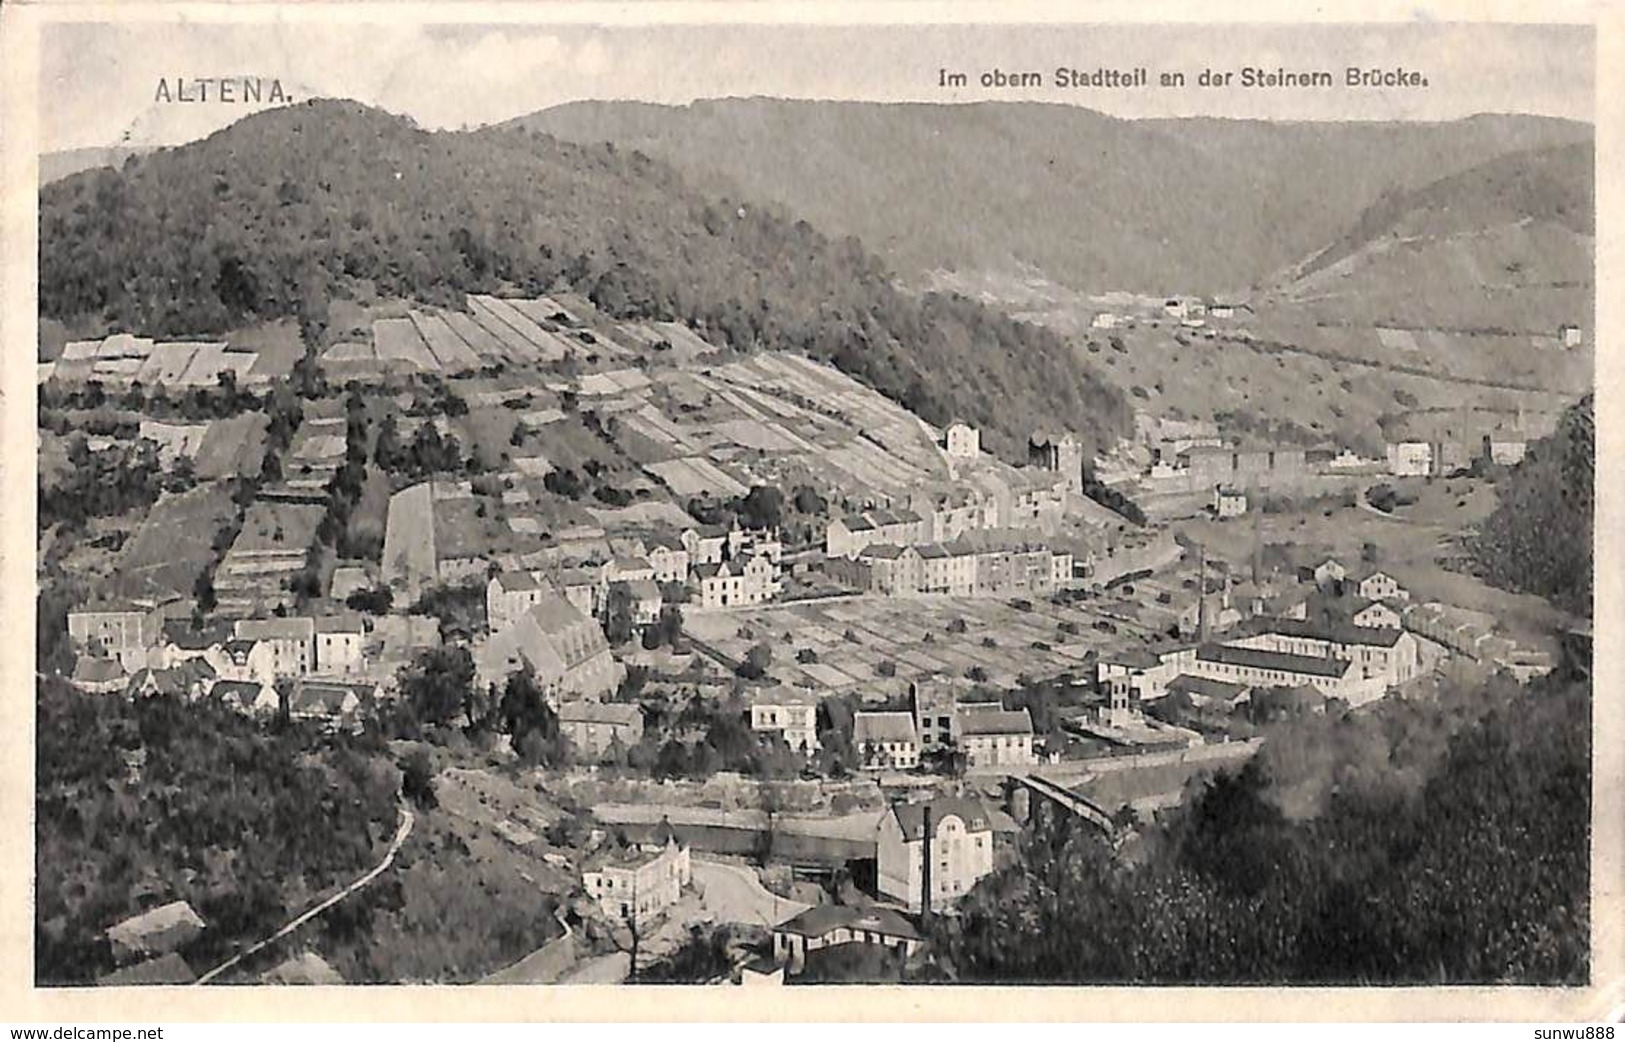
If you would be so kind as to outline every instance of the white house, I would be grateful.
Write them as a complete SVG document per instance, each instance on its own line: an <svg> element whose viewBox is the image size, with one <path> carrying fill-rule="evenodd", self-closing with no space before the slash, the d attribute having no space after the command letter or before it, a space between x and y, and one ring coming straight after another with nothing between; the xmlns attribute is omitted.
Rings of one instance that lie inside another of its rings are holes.
<svg viewBox="0 0 1625 1042"><path fill-rule="evenodd" d="M929 870L930 903L933 910L948 908L982 878L993 871L994 833L991 811L977 799L939 798L926 803L895 803L880 820L877 847L878 887L882 895L896 899L913 911L921 911L926 891L926 875Z"/></svg>
<svg viewBox="0 0 1625 1042"><path fill-rule="evenodd" d="M1425 441L1407 441L1388 444L1385 448L1390 472L1395 476L1426 476L1432 472L1434 455L1432 443Z"/></svg>
<svg viewBox="0 0 1625 1042"><path fill-rule="evenodd" d="M777 567L766 556L753 554L740 558L696 566L693 571L699 586L698 604L702 608L714 608L748 606L762 604L771 598L778 590Z"/></svg>
<svg viewBox="0 0 1625 1042"><path fill-rule="evenodd" d="M958 743L966 758L966 768L972 770L1003 766L1026 766L1036 763L1033 745L1034 730L1028 709L1009 711L1000 709L960 713Z"/></svg>
<svg viewBox="0 0 1625 1042"><path fill-rule="evenodd" d="M1215 515L1220 520L1240 516L1246 513L1248 506L1248 499L1244 490L1221 485L1215 487L1213 506Z"/></svg>
<svg viewBox="0 0 1625 1042"><path fill-rule="evenodd" d="M1380 629L1399 629L1402 623L1401 613L1389 604L1380 600L1374 600L1354 612L1351 618L1355 626Z"/></svg>
<svg viewBox="0 0 1625 1042"><path fill-rule="evenodd" d="M791 749L809 754L819 749L816 718L818 705L821 699L813 693L781 685L760 694L750 707L751 725L753 731L760 733L779 733Z"/></svg>
<svg viewBox="0 0 1625 1042"><path fill-rule="evenodd" d="M907 712L857 712L854 716L853 744L865 768L909 770L918 766L920 748L912 714Z"/></svg>
<svg viewBox="0 0 1625 1042"><path fill-rule="evenodd" d="M363 673L366 667L365 656L366 632L364 622L359 614L351 612L331 616L317 617L314 621L315 653L314 671L328 676L347 676Z"/></svg>
<svg viewBox="0 0 1625 1042"><path fill-rule="evenodd" d="M269 648L271 669L275 677L300 677L311 673L315 667L315 621L308 617L237 620L233 634L237 640L251 640Z"/></svg>
<svg viewBox="0 0 1625 1042"><path fill-rule="evenodd" d="M1409 593L1398 582L1395 578L1383 571L1374 571L1359 579L1355 590L1361 598L1372 601L1390 600L1409 601Z"/></svg>
<svg viewBox="0 0 1625 1042"><path fill-rule="evenodd" d="M583 886L588 896L596 900L606 915L614 921L641 924L648 922L680 899L682 887L689 885L692 875L689 849L667 827L664 845L649 845L627 850L602 851L590 858L583 870Z"/></svg>
<svg viewBox="0 0 1625 1042"><path fill-rule="evenodd" d="M945 431L945 449L948 456L955 459L976 459L980 452L979 433L977 429L962 422L954 422Z"/></svg>
<svg viewBox="0 0 1625 1042"><path fill-rule="evenodd" d="M486 603L488 630L493 633L508 627L531 607L553 593L549 585L538 580L533 574L523 571L501 572L487 582Z"/></svg>

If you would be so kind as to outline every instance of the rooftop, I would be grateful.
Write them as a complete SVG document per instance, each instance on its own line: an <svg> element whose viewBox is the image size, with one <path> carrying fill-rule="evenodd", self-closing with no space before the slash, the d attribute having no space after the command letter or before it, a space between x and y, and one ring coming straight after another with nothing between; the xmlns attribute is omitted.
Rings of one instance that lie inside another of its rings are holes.
<svg viewBox="0 0 1625 1042"><path fill-rule="evenodd" d="M1262 635L1267 634L1322 640L1333 643L1372 647L1394 647L1404 634L1400 629L1356 626L1348 623L1309 621L1286 618L1260 617L1243 622L1241 628L1243 632Z"/></svg>
<svg viewBox="0 0 1625 1042"><path fill-rule="evenodd" d="M1170 693L1183 693L1227 701L1231 700L1248 690L1248 685L1228 682L1186 674L1182 674L1167 683L1166 690Z"/></svg>
<svg viewBox="0 0 1625 1042"><path fill-rule="evenodd" d="M989 831L993 826L993 818L988 809L981 801L962 797L942 797L923 803L896 803L892 805L891 812L897 820L907 841L919 840L923 837L925 808L929 807L933 823L940 823L945 817L952 816L958 818L969 832Z"/></svg>
<svg viewBox="0 0 1625 1042"><path fill-rule="evenodd" d="M912 714L905 712L860 712L854 715L853 743L874 742L916 742L915 724Z"/></svg>
<svg viewBox="0 0 1625 1042"><path fill-rule="evenodd" d="M1208 644L1198 648L1197 658L1202 661L1245 667L1274 670L1333 679L1339 679L1347 675L1352 666L1349 661L1326 657L1308 656L1257 649Z"/></svg>
<svg viewBox="0 0 1625 1042"><path fill-rule="evenodd" d="M289 618L244 619L236 622L234 636L239 640L259 640L282 639L311 640L315 632L315 621L308 617Z"/></svg>
<svg viewBox="0 0 1625 1042"><path fill-rule="evenodd" d="M814 906L776 926L775 931L795 934L810 938L825 937L836 929L865 930L893 937L916 940L921 937L912 923L899 912L889 908L879 907L860 908L844 905L824 904Z"/></svg>
<svg viewBox="0 0 1625 1042"><path fill-rule="evenodd" d="M980 709L962 714L961 733L968 736L991 735L1032 735L1033 729L1029 710Z"/></svg>

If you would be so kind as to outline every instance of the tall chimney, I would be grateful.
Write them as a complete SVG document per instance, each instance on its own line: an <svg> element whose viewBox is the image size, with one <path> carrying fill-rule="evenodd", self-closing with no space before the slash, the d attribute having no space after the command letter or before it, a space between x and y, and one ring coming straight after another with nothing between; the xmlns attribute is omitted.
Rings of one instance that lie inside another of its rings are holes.
<svg viewBox="0 0 1625 1042"><path fill-rule="evenodd" d="M1207 643L1209 635L1209 624L1207 606L1208 597L1206 589L1206 567L1205 544L1199 546L1199 571L1198 592L1199 596L1198 635L1199 642L1203 644Z"/></svg>
<svg viewBox="0 0 1625 1042"><path fill-rule="evenodd" d="M922 804L922 884L921 927L925 926L931 912L932 876L932 853L933 825L931 803Z"/></svg>

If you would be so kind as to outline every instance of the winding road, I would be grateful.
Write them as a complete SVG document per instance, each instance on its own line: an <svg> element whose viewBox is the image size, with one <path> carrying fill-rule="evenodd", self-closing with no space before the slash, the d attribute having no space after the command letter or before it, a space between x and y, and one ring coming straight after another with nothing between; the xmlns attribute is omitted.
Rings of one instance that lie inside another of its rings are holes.
<svg viewBox="0 0 1625 1042"><path fill-rule="evenodd" d="M403 801L400 805L401 816L397 830L384 856L378 864L342 889L290 921L274 933L234 956L228 961L201 975L195 983L199 985L208 983L246 958L258 952L291 932L371 882L390 867L401 846L412 831L416 820L410 808Z"/></svg>

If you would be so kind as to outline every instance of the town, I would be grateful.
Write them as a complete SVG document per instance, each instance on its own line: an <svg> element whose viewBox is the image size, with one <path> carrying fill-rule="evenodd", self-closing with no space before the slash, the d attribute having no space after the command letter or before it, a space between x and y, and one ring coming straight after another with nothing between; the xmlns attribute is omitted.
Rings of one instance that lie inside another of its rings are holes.
<svg viewBox="0 0 1625 1042"><path fill-rule="evenodd" d="M302 336L288 321L243 338L171 341L131 331L70 343L40 369L42 675L93 696L225 709L259 730L383 742L402 766L403 814L387 856L432 822L529 881L531 928L502 965L462 960L463 978L509 983L676 980L754 984L907 978L932 958L932 926L999 866L1022 858L1026 835L1076 827L1118 841L1219 769L1240 767L1276 727L1476 678L1541 679L1573 653L1575 634L1449 564L1460 511L1487 513L1498 479L1556 426L1556 416L1460 409L1397 416L1380 451L1328 438L1315 447L1213 422L1137 414L1133 436L1099 446L1062 427L1034 424L1022 459L999 458L969 422L936 427L837 369L790 352L731 353L679 323L618 319L576 294L467 296L461 307L335 304L322 333ZM181 899L107 922L104 984L353 980L354 941L317 942L307 933L251 951L208 941L223 928ZM1095 316L1094 338L1155 321L1196 336L1245 335L1246 302L1180 299ZM1580 345L1578 325L1552 331L1552 352Z"/></svg>

